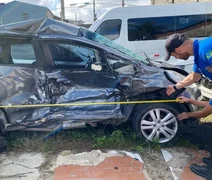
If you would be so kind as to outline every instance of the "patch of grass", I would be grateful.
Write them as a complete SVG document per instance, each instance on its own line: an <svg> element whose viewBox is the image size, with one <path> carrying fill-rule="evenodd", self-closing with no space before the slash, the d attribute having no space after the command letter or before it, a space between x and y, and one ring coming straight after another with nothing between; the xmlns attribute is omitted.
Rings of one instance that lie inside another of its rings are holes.
<svg viewBox="0 0 212 180"><path fill-rule="evenodd" d="M92 133L91 129L80 129L82 130L76 129L78 130L70 130L64 131L64 135L66 138L70 138L72 139L81 141L82 139L83 141L86 140L84 141L89 140L87 141L91 140L91 136L93 135L93 131Z"/></svg>
<svg viewBox="0 0 212 180"><path fill-rule="evenodd" d="M84 129L68 130L62 131L54 135L49 137L45 140L43 139L49 133L33 132L11 132L7 134L6 138L8 142L8 150L21 151L51 152L56 152L62 150L82 150L82 151L94 149L123 149L127 150L132 149L138 149L140 152L142 148L141 146L142 142L136 138L136 134L132 130L131 128L124 128L120 127L119 129L108 126L103 126L99 128L88 127Z"/></svg>
<svg viewBox="0 0 212 180"><path fill-rule="evenodd" d="M98 137L96 136L94 137L94 141L95 143L93 144L93 148L117 148L119 149L124 147L127 143L126 144L127 139L124 136L122 131L118 130L114 131L111 135L107 136L102 136Z"/></svg>
<svg viewBox="0 0 212 180"><path fill-rule="evenodd" d="M17 151L38 152L58 152L64 150L70 150L79 152L82 151L89 151L93 149L105 149L103 150L112 149L131 150L135 150L141 154L143 153L145 148L151 148L159 151L161 147L157 140L152 143L142 141L136 137L136 133L132 129L131 125L125 125L117 127L103 125L97 128L89 127L84 129L68 130L62 131L50 137L49 136L46 140L42 139L49 133L33 132L12 132L7 135L8 147L9 150ZM187 146L190 144L185 141L178 142L178 146Z"/></svg>
<svg viewBox="0 0 212 180"><path fill-rule="evenodd" d="M175 146L178 147L183 147L194 148L197 146L191 143L187 140L185 138L181 137L177 142Z"/></svg>
<svg viewBox="0 0 212 180"><path fill-rule="evenodd" d="M159 144L159 140L158 139L154 139L152 143L151 144L151 148L155 149L156 150L160 150L161 149L161 145Z"/></svg>
<svg viewBox="0 0 212 180"><path fill-rule="evenodd" d="M6 138L8 142L8 148L9 150L22 151L39 151L44 152L53 151L55 150L54 145L55 144L58 142L52 139L52 140L42 141L43 133L29 132L10 132L6 137Z"/></svg>
<svg viewBox="0 0 212 180"><path fill-rule="evenodd" d="M144 152L144 148L142 146L138 145L138 147L137 145L135 149L139 154L143 154Z"/></svg>

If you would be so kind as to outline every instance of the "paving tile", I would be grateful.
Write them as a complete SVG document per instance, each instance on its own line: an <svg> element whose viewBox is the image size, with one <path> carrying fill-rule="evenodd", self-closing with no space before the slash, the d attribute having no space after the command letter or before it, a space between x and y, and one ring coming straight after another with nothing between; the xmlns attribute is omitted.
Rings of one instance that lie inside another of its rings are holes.
<svg viewBox="0 0 212 180"><path fill-rule="evenodd" d="M117 157L116 156L112 157L108 157L102 162L95 166L90 166L68 165L63 165L56 168L54 174L54 180L124 180L128 179L137 180L145 180L145 178L142 172L143 167L142 163L128 156L121 156Z"/></svg>
<svg viewBox="0 0 212 180"><path fill-rule="evenodd" d="M194 163L198 164L202 163L202 158L205 157L209 157L209 153L208 153L205 151L197 150L189 148L184 148L183 150L185 153L192 154L193 158L189 161L189 165Z"/></svg>
<svg viewBox="0 0 212 180"><path fill-rule="evenodd" d="M110 166L115 167L130 167L128 166L132 163L131 162L130 160L131 160L129 156L118 157L114 156L115 157L110 157L109 161L110 159Z"/></svg>
<svg viewBox="0 0 212 180"><path fill-rule="evenodd" d="M183 173L182 174L182 180L204 180L206 179L202 177L195 174L190 170L190 166L186 166L184 169Z"/></svg>
<svg viewBox="0 0 212 180"><path fill-rule="evenodd" d="M95 179L108 178L110 177L111 171L110 169L104 169L100 170L102 169L97 169L94 173L94 175L93 175Z"/></svg>
<svg viewBox="0 0 212 180"><path fill-rule="evenodd" d="M96 170L98 168L102 169L100 168L109 169L113 168L112 166L111 168L111 163L109 158L106 158L105 160L101 162L96 166L95 165Z"/></svg>
<svg viewBox="0 0 212 180"><path fill-rule="evenodd" d="M200 151L193 149L188 148L184 148L183 151L187 154L193 155L192 156L192 157L186 166L185 166L183 171L181 175L182 179L183 180L205 180L205 178L201 178L203 177L197 175L190 170L190 165L194 163L201 165L202 164L203 166L202 158L205 157L209 157L209 153L208 153L205 151Z"/></svg>

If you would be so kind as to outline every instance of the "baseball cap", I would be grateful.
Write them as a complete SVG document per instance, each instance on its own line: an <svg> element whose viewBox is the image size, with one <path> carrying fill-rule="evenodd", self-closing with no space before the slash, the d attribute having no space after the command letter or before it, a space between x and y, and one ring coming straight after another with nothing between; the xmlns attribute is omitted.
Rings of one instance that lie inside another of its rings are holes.
<svg viewBox="0 0 212 180"><path fill-rule="evenodd" d="M164 59L166 61L168 61L170 59L171 53L175 51L175 49L182 45L184 42L184 41L188 39L188 38L185 34L181 34L175 33L177 34L173 34L169 36L165 43L165 47L167 54Z"/></svg>

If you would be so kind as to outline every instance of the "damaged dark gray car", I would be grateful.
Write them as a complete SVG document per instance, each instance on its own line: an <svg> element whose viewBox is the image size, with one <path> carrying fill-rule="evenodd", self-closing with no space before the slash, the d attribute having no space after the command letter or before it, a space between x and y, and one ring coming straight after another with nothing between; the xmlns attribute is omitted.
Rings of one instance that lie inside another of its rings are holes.
<svg viewBox="0 0 212 180"><path fill-rule="evenodd" d="M182 94L188 97L194 97L198 94L195 88L190 88L181 90L169 97L166 94L166 86L181 79L187 74L179 69L169 67L160 63L152 62L147 58L139 56L101 36L86 29L51 19L43 19L29 21L2 26L0 26L0 102L2 106L45 104L51 104L97 102L123 102L139 100L154 100L175 99L178 95ZM161 143L172 143L176 141L179 136L181 126L185 123L189 123L191 120L180 122L176 119L177 114L184 111L190 111L193 109L188 104L172 103L155 103L153 104L116 104L61 106L10 108L2 108L0 111L0 127L2 131L24 130L47 131L51 131L60 127L67 129L85 127L88 125L94 126L99 123L118 125L127 121L132 121L134 129L139 136L153 142L156 138Z"/></svg>

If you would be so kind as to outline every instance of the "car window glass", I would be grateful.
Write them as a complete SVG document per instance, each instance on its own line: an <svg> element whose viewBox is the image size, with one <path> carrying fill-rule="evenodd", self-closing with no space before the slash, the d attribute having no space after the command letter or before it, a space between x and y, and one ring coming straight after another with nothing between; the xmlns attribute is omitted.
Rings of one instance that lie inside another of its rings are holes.
<svg viewBox="0 0 212 180"><path fill-rule="evenodd" d="M20 42L25 40L10 39L6 39L2 38L0 42L0 64L9 65L17 65L15 64L22 65L36 65L36 60L34 50L32 44L27 42L27 43Z"/></svg>
<svg viewBox="0 0 212 180"><path fill-rule="evenodd" d="M93 49L76 45L61 43L60 44L54 43L50 43L49 45L49 49L54 62L56 68L82 69L86 68L89 63L95 63L99 61L99 56L95 55L98 53L93 50Z"/></svg>
<svg viewBox="0 0 212 180"><path fill-rule="evenodd" d="M134 52L115 42L108 39L97 33L95 33L84 28L79 30L81 31L80 32L81 36L85 38L98 43L105 46L109 47L110 49L114 49L115 51L119 51L122 55L129 59L134 59L138 60L147 65L150 65L150 63L146 57Z"/></svg>
<svg viewBox="0 0 212 180"><path fill-rule="evenodd" d="M128 62L122 58L120 58L120 57L113 54L108 53L106 56L107 60L109 64L112 69L120 74L134 74L135 72L134 66L133 63Z"/></svg>
<svg viewBox="0 0 212 180"><path fill-rule="evenodd" d="M120 57L113 54L107 54L106 57L109 64L113 69L117 69L124 66L131 64L130 63L125 61L126 60L122 60L124 59Z"/></svg>
<svg viewBox="0 0 212 180"><path fill-rule="evenodd" d="M128 40L131 41L139 41L150 40L165 39L174 32L174 17L155 17L153 18L141 18L129 19L128 22Z"/></svg>
<svg viewBox="0 0 212 180"><path fill-rule="evenodd" d="M120 19L116 19L114 20L107 20L102 23L98 28L98 29L95 31L99 34L111 40L114 40L118 38L120 34L121 26L122 21Z"/></svg>
<svg viewBox="0 0 212 180"><path fill-rule="evenodd" d="M36 62L36 60L34 50L32 44L14 44L16 45L11 45L11 55L13 63L14 64L35 64Z"/></svg>
<svg viewBox="0 0 212 180"><path fill-rule="evenodd" d="M212 14L207 14L207 32L206 36L212 36Z"/></svg>
<svg viewBox="0 0 212 180"><path fill-rule="evenodd" d="M176 16L175 18L176 28L176 32L179 33L183 33L187 35L187 36L191 38L196 37L201 37L205 36L206 30L206 20L205 15L186 15L182 16Z"/></svg>

